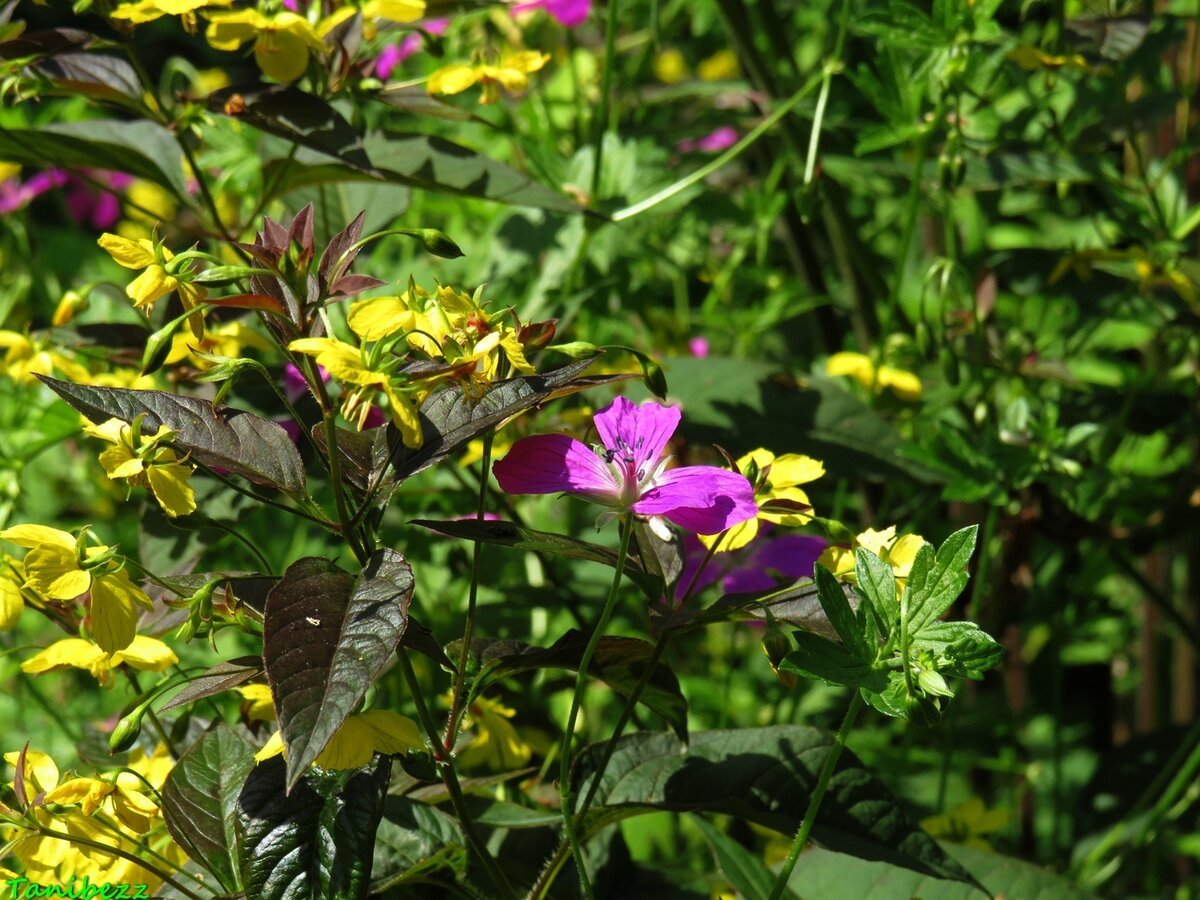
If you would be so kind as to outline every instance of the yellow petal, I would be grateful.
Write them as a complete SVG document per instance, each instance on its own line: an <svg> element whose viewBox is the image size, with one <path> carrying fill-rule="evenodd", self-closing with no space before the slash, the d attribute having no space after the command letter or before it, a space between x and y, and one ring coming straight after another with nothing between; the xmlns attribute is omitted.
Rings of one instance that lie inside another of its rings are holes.
<svg viewBox="0 0 1200 900"><path fill-rule="evenodd" d="M153 242L146 239L132 240L115 234L105 233L98 240L98 244L121 266L132 269L143 269L156 262Z"/></svg>
<svg viewBox="0 0 1200 900"><path fill-rule="evenodd" d="M886 549L895 541L895 527L891 526L881 531L877 531L873 529L868 529L857 536L856 540L858 544L878 556L883 557Z"/></svg>
<svg viewBox="0 0 1200 900"><path fill-rule="evenodd" d="M10 630L16 626L24 606L24 600L17 584L6 578L0 576L0 631Z"/></svg>
<svg viewBox="0 0 1200 900"><path fill-rule="evenodd" d="M86 434L114 444L121 443L123 436L130 430L130 426L120 419L110 418L103 423L99 425L89 423L85 424L83 429Z"/></svg>
<svg viewBox="0 0 1200 900"><path fill-rule="evenodd" d="M736 465L739 471L745 472L752 461L760 471L773 462L775 458L774 453L764 448L760 447L742 456L736 461Z"/></svg>
<svg viewBox="0 0 1200 900"><path fill-rule="evenodd" d="M731 50L727 48L698 63L696 73L702 81L724 81L736 78L739 73L739 69L737 57Z"/></svg>
<svg viewBox="0 0 1200 900"><path fill-rule="evenodd" d="M126 580L124 584L118 576L103 576L96 579L91 592L91 629L97 644L105 651L114 653L130 645L136 635L138 616L137 605L127 588L133 587Z"/></svg>
<svg viewBox="0 0 1200 900"><path fill-rule="evenodd" d="M355 15L359 10L351 4L340 8L320 20L315 29L317 36L323 39L341 24ZM365 6L363 11L364 17L368 15Z"/></svg>
<svg viewBox="0 0 1200 900"><path fill-rule="evenodd" d="M269 20L255 9L245 9L236 12L216 14L212 15L205 36L209 44L216 49L226 51L236 50L240 45L254 38L267 27Z"/></svg>
<svg viewBox="0 0 1200 900"><path fill-rule="evenodd" d="M45 526L33 524L26 524L11 527L0 532L0 539L9 541L27 549L32 549L41 545L51 545L60 547L74 552L76 541L75 537L67 532Z"/></svg>
<svg viewBox="0 0 1200 900"><path fill-rule="evenodd" d="M375 734L372 728L363 721L361 716L353 715L346 720L316 759L314 764L329 769L354 769L365 765L371 761L375 751Z"/></svg>
<svg viewBox="0 0 1200 900"><path fill-rule="evenodd" d="M92 778L74 778L63 782L45 796L45 802L66 805L81 804L81 810L86 816L94 813L104 798L115 789L112 784Z"/></svg>
<svg viewBox="0 0 1200 900"><path fill-rule="evenodd" d="M886 560L892 567L898 577L906 577L910 572L916 553L925 542L923 538L917 535L904 535L894 542L888 550Z"/></svg>
<svg viewBox="0 0 1200 900"><path fill-rule="evenodd" d="M372 298L351 304L347 318L348 326L364 341L376 341L400 331L409 331L415 326L416 316L401 298L393 296Z"/></svg>
<svg viewBox="0 0 1200 900"><path fill-rule="evenodd" d="M364 713L356 717L370 728L374 735L374 748L382 753L400 753L423 746L423 740L416 722L411 719L389 710L378 709Z"/></svg>
<svg viewBox="0 0 1200 900"><path fill-rule="evenodd" d="M829 570L837 577L844 578L852 574L855 568L855 559L853 551L848 548L836 546L829 546L818 559L818 564Z"/></svg>
<svg viewBox="0 0 1200 900"><path fill-rule="evenodd" d="M512 54L506 54L501 60L499 68L513 70L519 73L526 74L540 70L550 59L549 55L536 51L527 50Z"/></svg>
<svg viewBox="0 0 1200 900"><path fill-rule="evenodd" d="M831 355L826 363L826 374L833 376L844 375L852 378L869 388L873 385L875 375L874 366L869 357L859 353L847 352L841 352Z"/></svg>
<svg viewBox="0 0 1200 900"><path fill-rule="evenodd" d="M166 13L160 9L158 0L140 0L140 2L122 4L110 13L112 18L131 22L135 24L140 24L156 20Z"/></svg>
<svg viewBox="0 0 1200 900"><path fill-rule="evenodd" d="M178 662L178 657L170 647L162 641L145 635L137 635L127 647L115 653L112 657L114 664L124 663L142 671L163 671Z"/></svg>
<svg viewBox="0 0 1200 900"><path fill-rule="evenodd" d="M135 307L144 308L151 306L155 301L175 290L179 282L172 276L167 275L162 266L154 264L149 266L132 282L126 287L126 294L134 303Z"/></svg>
<svg viewBox="0 0 1200 900"><path fill-rule="evenodd" d="M92 669L96 664L104 661L107 654L93 642L79 638L69 638L57 641L22 663L21 668L25 673L38 674L70 668Z"/></svg>
<svg viewBox="0 0 1200 900"><path fill-rule="evenodd" d="M187 481L192 472L190 467L177 463L153 464L147 472L151 490L165 513L171 517L191 514L196 509L195 492Z"/></svg>
<svg viewBox="0 0 1200 900"><path fill-rule="evenodd" d="M385 382L383 386L389 402L393 424L400 430L403 443L407 448L419 448L423 442L423 433L421 427L419 414L416 405L405 395L395 390L389 382Z"/></svg>
<svg viewBox="0 0 1200 900"><path fill-rule="evenodd" d="M255 60L262 72L272 78L285 83L295 81L303 75L307 67L309 55L308 43L306 37L291 30L269 30L259 34L255 47Z"/></svg>
<svg viewBox="0 0 1200 900"><path fill-rule="evenodd" d="M462 64L453 64L439 69L431 75L427 83L427 89L429 93L450 95L460 93L475 84L479 80L481 72L475 67Z"/></svg>
<svg viewBox="0 0 1200 900"><path fill-rule="evenodd" d="M132 478L142 473L144 466L143 460L133 454L132 450L123 443L103 451L99 456L99 461L110 479Z"/></svg>
<svg viewBox="0 0 1200 900"><path fill-rule="evenodd" d="M890 366L881 366L878 371L878 383L882 387L891 389L899 398L911 401L919 399L922 393L922 384L918 376L911 372Z"/></svg>
<svg viewBox="0 0 1200 900"><path fill-rule="evenodd" d="M363 15L369 18L381 18L403 23L415 21L423 16L426 8L425 0L370 0L363 6Z"/></svg>
<svg viewBox="0 0 1200 900"><path fill-rule="evenodd" d="M801 488L790 487L770 491L767 496L760 501L760 507L759 518L768 521L787 526L794 527L806 524L812 520L812 514L808 511L796 511L780 512L761 508L771 501L785 501L789 503L807 507L811 507L811 503L807 495Z"/></svg>
<svg viewBox="0 0 1200 900"><path fill-rule="evenodd" d="M246 717L251 721L273 721L276 717L273 701L269 686L264 684L240 685L237 690L246 702Z"/></svg>
<svg viewBox="0 0 1200 900"><path fill-rule="evenodd" d="M60 546L42 545L29 551L24 560L27 584L42 594L53 599L66 600L74 599L87 591L92 581L91 575L80 568L74 548L67 550Z"/></svg>
<svg viewBox="0 0 1200 900"><path fill-rule="evenodd" d="M757 519L751 519L732 526L718 544L719 534L709 535L697 535L706 548L711 549L716 544L718 552L726 552L736 550L746 546L758 535L759 527Z"/></svg>
<svg viewBox="0 0 1200 900"><path fill-rule="evenodd" d="M122 789L111 795L113 810L116 817L126 828L137 834L144 834L150 830L159 812L159 806L138 791Z"/></svg>
<svg viewBox="0 0 1200 900"><path fill-rule="evenodd" d="M778 457L772 462L768 480L775 487L786 487L810 482L820 477L826 472L822 462L808 456L793 454L785 454Z"/></svg>
<svg viewBox="0 0 1200 900"><path fill-rule="evenodd" d="M261 762L272 757L282 754L285 750L285 745L279 731L276 731L268 740L264 746L254 756L256 762Z"/></svg>

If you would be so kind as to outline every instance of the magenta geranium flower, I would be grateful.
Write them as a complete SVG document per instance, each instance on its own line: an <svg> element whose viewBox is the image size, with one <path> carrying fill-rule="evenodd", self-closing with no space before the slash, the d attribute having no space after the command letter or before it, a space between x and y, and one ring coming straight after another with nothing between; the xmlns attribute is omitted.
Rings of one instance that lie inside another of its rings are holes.
<svg viewBox="0 0 1200 900"><path fill-rule="evenodd" d="M535 9L544 9L563 26L569 28L577 27L585 22L590 14L591 0L529 0L515 4L510 11L515 15Z"/></svg>
<svg viewBox="0 0 1200 900"><path fill-rule="evenodd" d="M671 457L662 455L681 418L679 409L650 402L637 405L620 396L610 406L595 415L594 422L603 445L593 450L570 436L553 434L528 437L517 442L504 459L496 463L493 470L503 491L512 494L572 493L621 513L628 511L646 517L660 516L691 532L716 534L757 515L752 486L743 475L713 466L666 467Z"/></svg>

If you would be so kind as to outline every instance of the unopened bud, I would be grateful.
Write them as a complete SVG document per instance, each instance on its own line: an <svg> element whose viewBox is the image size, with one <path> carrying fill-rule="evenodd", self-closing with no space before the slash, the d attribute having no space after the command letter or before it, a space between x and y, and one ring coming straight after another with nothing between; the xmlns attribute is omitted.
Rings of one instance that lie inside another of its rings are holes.
<svg viewBox="0 0 1200 900"><path fill-rule="evenodd" d="M146 706L140 705L130 713L121 719L111 734L109 740L110 752L114 754L124 752L132 747L140 734L142 726L142 719L146 710Z"/></svg>
<svg viewBox="0 0 1200 900"><path fill-rule="evenodd" d="M586 359L599 355L602 351L600 347L591 343L582 341L577 341L564 344L549 345L546 349L563 354L575 359Z"/></svg>
<svg viewBox="0 0 1200 900"><path fill-rule="evenodd" d="M435 229L418 229L417 236L425 250L431 254L446 259L454 259L466 256L460 247L442 231Z"/></svg>

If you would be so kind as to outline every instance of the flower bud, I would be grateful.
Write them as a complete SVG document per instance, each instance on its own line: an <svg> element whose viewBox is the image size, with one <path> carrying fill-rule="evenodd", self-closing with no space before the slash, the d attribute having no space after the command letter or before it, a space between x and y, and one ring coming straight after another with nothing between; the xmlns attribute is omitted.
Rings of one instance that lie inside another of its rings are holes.
<svg viewBox="0 0 1200 900"><path fill-rule="evenodd" d="M464 252L442 231L435 229L418 229L417 236L425 250L431 254L446 259L455 259L465 256Z"/></svg>
<svg viewBox="0 0 1200 900"><path fill-rule="evenodd" d="M905 704L908 720L914 724L923 727L931 727L939 722L942 714L938 701L931 697L909 695L906 699Z"/></svg>
<svg viewBox="0 0 1200 900"><path fill-rule="evenodd" d="M790 689L797 685L797 676L789 672L782 672L779 668L785 658L793 649L792 641L776 625L770 624L760 646L768 661L773 673L782 684Z"/></svg>
<svg viewBox="0 0 1200 900"><path fill-rule="evenodd" d="M564 344L551 345L547 349L561 353L575 359L586 359L598 355L602 352L598 346L588 342L580 341L576 341Z"/></svg>
<svg viewBox="0 0 1200 900"><path fill-rule="evenodd" d="M111 734L109 740L110 752L114 754L124 752L132 747L140 734L142 726L142 719L147 707L139 705L130 713L121 719Z"/></svg>

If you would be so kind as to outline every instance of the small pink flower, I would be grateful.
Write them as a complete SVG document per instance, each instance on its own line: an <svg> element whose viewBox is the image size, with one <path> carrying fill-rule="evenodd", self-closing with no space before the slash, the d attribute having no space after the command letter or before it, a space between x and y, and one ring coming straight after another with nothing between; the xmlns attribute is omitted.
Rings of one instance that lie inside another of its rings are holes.
<svg viewBox="0 0 1200 900"><path fill-rule="evenodd" d="M710 345L708 339L702 336L698 336L690 339L688 345L689 351L693 357L700 358L704 358L708 357L710 350Z"/></svg>
<svg viewBox="0 0 1200 900"><path fill-rule="evenodd" d="M290 402L294 403L308 392L308 385L305 378L297 367L291 363L286 363L281 380L284 393ZM323 382L327 383L330 379L330 374L324 367L318 366L318 372Z"/></svg>
<svg viewBox="0 0 1200 900"><path fill-rule="evenodd" d="M123 190L132 183L133 177L124 173L85 169L89 182L73 174L69 176L66 186L66 203L71 216L79 225L87 225L98 231L109 231L116 225L121 215L121 202L116 192Z"/></svg>
<svg viewBox="0 0 1200 900"><path fill-rule="evenodd" d="M527 2L520 2L511 7L511 13L515 15L536 9L543 9L563 26L569 28L574 28L584 23L590 14L591 0L527 0Z"/></svg>
<svg viewBox="0 0 1200 900"><path fill-rule="evenodd" d="M708 465L666 469L670 457L662 455L681 418L679 409L648 402L639 406L620 396L610 406L595 415L594 422L604 448L593 450L569 436L557 434L531 436L516 442L505 458L496 463L493 470L502 489L511 494L573 493L614 510L650 517L662 516L685 530L714 535L758 514L750 482L738 473Z"/></svg>
<svg viewBox="0 0 1200 900"><path fill-rule="evenodd" d="M375 62L374 73L377 78L385 81L389 79L397 66L409 57L423 48L425 36L419 31L414 31L397 43L386 46ZM417 26L424 32L435 35L442 35L448 30L450 20L446 18L430 20Z"/></svg>
<svg viewBox="0 0 1200 900"><path fill-rule="evenodd" d="M38 173L23 181L13 178L0 183L0 215L16 211L26 206L39 196L65 184L67 179L66 173L58 169L51 169Z"/></svg>
<svg viewBox="0 0 1200 900"><path fill-rule="evenodd" d="M676 148L681 152L696 152L715 153L725 150L737 142L739 138L737 130L729 126L724 126L698 139L692 140L688 139L679 142Z"/></svg>

